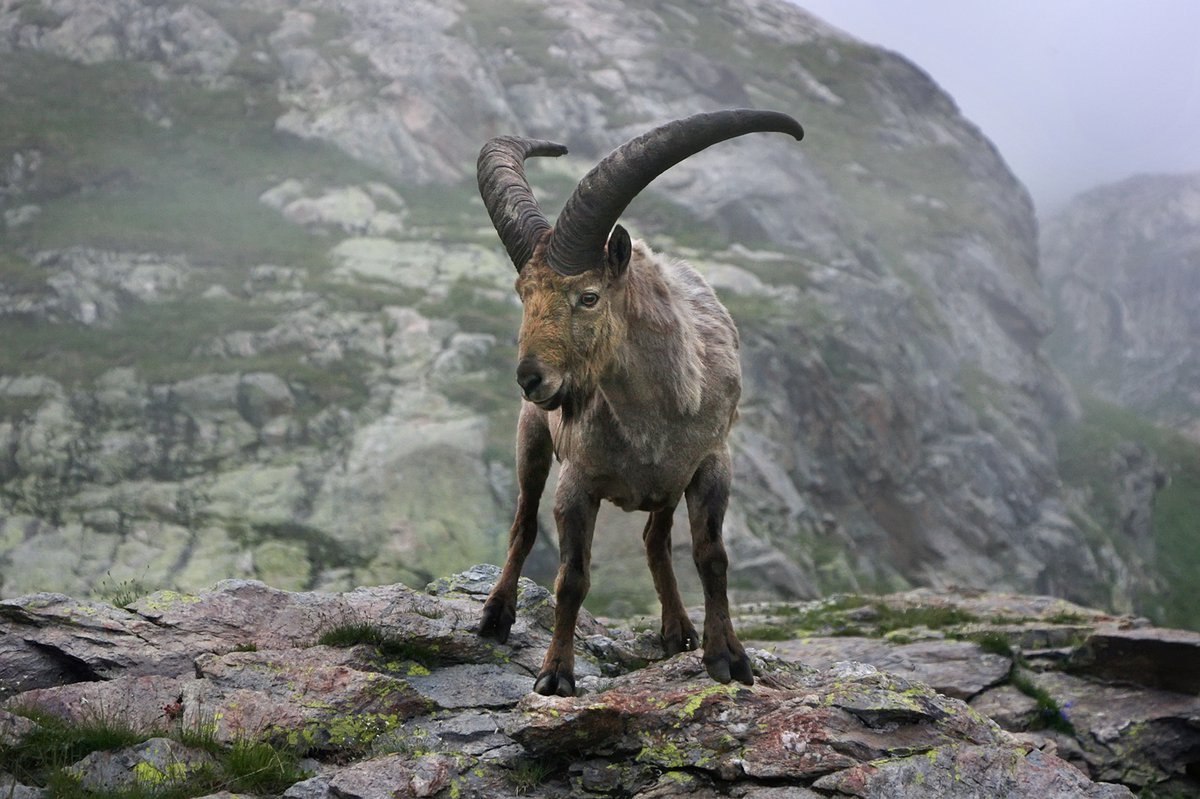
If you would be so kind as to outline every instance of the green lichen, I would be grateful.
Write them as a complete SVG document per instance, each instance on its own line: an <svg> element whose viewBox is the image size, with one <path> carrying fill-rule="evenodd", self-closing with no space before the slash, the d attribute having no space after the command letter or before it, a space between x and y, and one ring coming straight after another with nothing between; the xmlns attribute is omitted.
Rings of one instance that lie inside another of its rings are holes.
<svg viewBox="0 0 1200 799"><path fill-rule="evenodd" d="M158 787L167 784L181 783L188 778L189 770L185 763L167 763L164 768L160 769L149 762L142 761L135 764L133 770L135 778L141 784Z"/></svg>
<svg viewBox="0 0 1200 799"><path fill-rule="evenodd" d="M660 782L666 782L673 783L682 787L691 786L696 783L695 777L686 772L671 770L663 773L660 778Z"/></svg>
<svg viewBox="0 0 1200 799"><path fill-rule="evenodd" d="M287 745L295 751L330 750L355 750L366 749L380 736L398 727L403 721L398 714L378 713L365 713L353 716L340 716L312 723L301 729L289 732L286 737Z"/></svg>
<svg viewBox="0 0 1200 799"><path fill-rule="evenodd" d="M670 740L663 740L655 742L649 740L647 736L643 736L643 746L634 760L639 763L648 763L667 768L682 768L691 764L685 751L681 750L675 742Z"/></svg>
<svg viewBox="0 0 1200 799"><path fill-rule="evenodd" d="M710 697L719 695L733 697L738 693L739 687L732 685L722 685L718 684L702 689L688 698L685 704L678 711L679 719L692 719L705 701Z"/></svg>
<svg viewBox="0 0 1200 799"><path fill-rule="evenodd" d="M192 605L202 601L201 597L170 590L161 590L142 599L141 604L145 609L158 612L164 612L182 605Z"/></svg>

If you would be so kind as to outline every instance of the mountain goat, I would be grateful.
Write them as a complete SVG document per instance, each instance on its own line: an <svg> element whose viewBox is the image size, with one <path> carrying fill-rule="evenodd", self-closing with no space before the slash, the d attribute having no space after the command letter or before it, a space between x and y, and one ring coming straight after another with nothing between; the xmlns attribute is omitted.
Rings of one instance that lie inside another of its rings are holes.
<svg viewBox="0 0 1200 799"><path fill-rule="evenodd" d="M567 148L552 142L505 136L492 139L480 150L478 184L490 217L518 272L515 288L523 304L516 378L524 395L517 434L518 500L503 570L483 609L479 634L504 643L514 622L518 577L537 535L537 510L553 455L562 462L553 504L560 552L553 637L534 685L537 694L570 696L575 692L573 635L578 612L588 590L591 541L600 501L608 500L627 511L649 511L643 536L648 563L662 608L662 642L668 655L696 648L701 642L684 608L671 565L670 539L673 511L686 498L695 563L702 581L705 605L703 662L712 679L753 684L751 665L730 621L722 526L730 492L731 460L727 440L740 396L739 338L733 321L703 278L688 264L659 256L615 222L633 198L663 171L713 144L752 132L782 132L800 139L804 131L794 119L776 111L730 110L697 115L663 125L620 146L594 167L579 183L552 227L541 211L524 174L525 157L561 156Z"/></svg>

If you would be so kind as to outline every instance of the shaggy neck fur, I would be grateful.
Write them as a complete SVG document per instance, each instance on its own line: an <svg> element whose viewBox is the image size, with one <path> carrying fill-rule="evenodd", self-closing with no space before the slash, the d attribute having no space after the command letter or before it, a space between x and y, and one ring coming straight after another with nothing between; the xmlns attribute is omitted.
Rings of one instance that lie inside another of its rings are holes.
<svg viewBox="0 0 1200 799"><path fill-rule="evenodd" d="M653 253L643 242L635 240L630 264L624 276L625 307L623 330L613 330L614 352L602 362L607 364L586 389L577 382L572 409L564 408L556 429L560 457L567 457L574 437L570 428L599 413L609 414L632 444L649 444L659 437L654 435L665 417L688 417L699 412L703 395L703 364L704 344L696 328L694 303L702 299L703 285L694 271L685 263L668 261Z"/></svg>

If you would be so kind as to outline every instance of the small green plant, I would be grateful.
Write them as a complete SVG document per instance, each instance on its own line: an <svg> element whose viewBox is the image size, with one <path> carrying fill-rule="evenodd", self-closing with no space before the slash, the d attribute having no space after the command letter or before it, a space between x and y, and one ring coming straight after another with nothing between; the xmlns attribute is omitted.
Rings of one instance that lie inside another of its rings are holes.
<svg viewBox="0 0 1200 799"><path fill-rule="evenodd" d="M326 646L345 648L361 645L369 645L375 647L380 655L395 659L413 661L428 669L436 667L442 661L435 646L422 642L405 640L395 636L389 635L376 625L360 621L349 621L329 628L318 637L317 643Z"/></svg>
<svg viewBox="0 0 1200 799"><path fill-rule="evenodd" d="M1045 619L1047 623L1067 625L1086 623L1088 619L1081 614L1063 610L1049 616Z"/></svg>
<svg viewBox="0 0 1200 799"><path fill-rule="evenodd" d="M161 730L137 730L120 720L101 714L81 722L70 722L55 716L18 708L18 713L36 722L37 727L18 741L0 747L0 759L6 773L24 784L44 787L47 799L183 799L202 794L226 791L260 794L279 794L305 777L295 752L253 739L238 740L229 745L220 744L210 728L169 734ZM214 763L183 774L177 779L116 789L86 789L70 767L93 752L125 749L157 737L171 737L188 746L206 751L214 757Z"/></svg>
<svg viewBox="0 0 1200 799"><path fill-rule="evenodd" d="M791 640L797 637L795 631L788 627L774 624L759 624L739 629L738 634L742 640L775 641Z"/></svg>
<svg viewBox="0 0 1200 799"><path fill-rule="evenodd" d="M129 578L115 582L109 572L105 576L95 588L95 594L98 599L108 602L118 608L124 608L138 599L147 596L153 592L146 582L137 578Z"/></svg>
<svg viewBox="0 0 1200 799"><path fill-rule="evenodd" d="M984 652L1011 657L1015 654L1007 637L1001 633L990 631L966 636L968 640L974 641Z"/></svg>
<svg viewBox="0 0 1200 799"><path fill-rule="evenodd" d="M37 723L37 727L17 742L0 747L0 759L8 773L19 781L35 784L45 784L58 772L93 752L119 749L142 743L157 735L157 731L136 731L125 722L100 713L84 721L72 723L51 715L18 707L12 711Z"/></svg>
<svg viewBox="0 0 1200 799"><path fill-rule="evenodd" d="M1034 699L1036 703L1036 713L1030 724L1030 730L1049 729L1073 736L1076 731L1067 713L1070 704L1062 705L1047 691L1036 684L1025 672L1015 669L1010 678L1010 684L1026 695Z"/></svg>
<svg viewBox="0 0 1200 799"><path fill-rule="evenodd" d="M305 778L305 773L300 767L296 754L290 750L278 748L266 742L250 740L240 740L234 742L221 761L222 790L258 794L278 794Z"/></svg>
<svg viewBox="0 0 1200 799"><path fill-rule="evenodd" d="M509 779L517 796L544 783L559 768L559 764L550 759L540 758L530 758L517 761L513 766L509 774Z"/></svg>
<svg viewBox="0 0 1200 799"><path fill-rule="evenodd" d="M876 603L874 607L879 611L879 618L875 623L882 634L897 630L921 626L931 629L940 629L973 622L977 620L972 614L955 607L928 606L894 609L882 603Z"/></svg>

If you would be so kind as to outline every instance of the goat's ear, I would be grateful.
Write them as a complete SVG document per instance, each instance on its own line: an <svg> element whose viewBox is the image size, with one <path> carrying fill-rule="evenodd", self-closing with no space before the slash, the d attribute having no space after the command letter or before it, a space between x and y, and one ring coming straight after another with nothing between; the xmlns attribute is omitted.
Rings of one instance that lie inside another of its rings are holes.
<svg viewBox="0 0 1200 799"><path fill-rule="evenodd" d="M631 257L631 241L628 233L619 223L614 228L608 240L606 250L606 269L613 278L619 278L627 268Z"/></svg>

